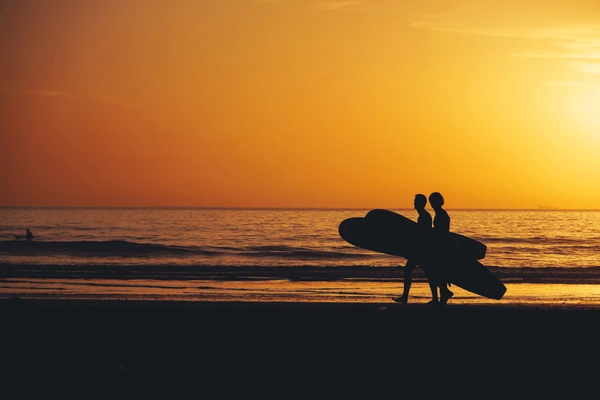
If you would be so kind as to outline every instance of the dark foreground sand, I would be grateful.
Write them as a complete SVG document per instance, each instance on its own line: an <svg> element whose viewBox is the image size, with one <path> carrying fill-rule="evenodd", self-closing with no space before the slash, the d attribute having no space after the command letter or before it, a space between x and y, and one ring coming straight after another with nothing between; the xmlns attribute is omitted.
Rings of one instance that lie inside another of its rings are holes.
<svg viewBox="0 0 600 400"><path fill-rule="evenodd" d="M440 396L479 398L536 398L563 395L576 398L584 392L594 396L600 371L600 307L508 305L451 305L436 310L424 305L313 303L272 303L53 301L12 299L0 301L2 357L2 388L6 394L13 389L27 397L73 392L84 398L139 398L160 394L164 398L236 398L240 397L315 398L430 398Z"/></svg>

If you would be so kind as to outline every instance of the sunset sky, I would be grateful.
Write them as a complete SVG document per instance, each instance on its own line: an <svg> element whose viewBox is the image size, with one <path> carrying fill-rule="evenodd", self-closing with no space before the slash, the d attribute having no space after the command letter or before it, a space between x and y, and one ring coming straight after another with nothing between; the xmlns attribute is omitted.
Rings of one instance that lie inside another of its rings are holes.
<svg viewBox="0 0 600 400"><path fill-rule="evenodd" d="M600 209L600 0L486 0L352 1L267 0L1 0L0 5L0 206L138 206L411 208L414 194L439 191L445 195L447 208L534 208L544 207Z"/></svg>

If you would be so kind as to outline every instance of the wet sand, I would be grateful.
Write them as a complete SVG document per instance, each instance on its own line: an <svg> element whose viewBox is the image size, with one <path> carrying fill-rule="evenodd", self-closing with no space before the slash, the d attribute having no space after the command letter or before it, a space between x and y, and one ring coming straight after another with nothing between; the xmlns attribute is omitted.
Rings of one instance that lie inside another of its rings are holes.
<svg viewBox="0 0 600 400"><path fill-rule="evenodd" d="M41 391L46 394L82 390L101 397L139 398L142 393L190 394L195 397L237 397L241 395L276 395L280 398L301 396L337 398L348 396L371 398L406 395L405 391L427 398L431 395L513 397L585 393L596 379L600 354L600 306L508 304L486 305L450 304L439 309L420 304L369 303L203 302L23 300L0 300L2 324L0 341L3 345L2 376L5 384L16 385L22 393Z"/></svg>

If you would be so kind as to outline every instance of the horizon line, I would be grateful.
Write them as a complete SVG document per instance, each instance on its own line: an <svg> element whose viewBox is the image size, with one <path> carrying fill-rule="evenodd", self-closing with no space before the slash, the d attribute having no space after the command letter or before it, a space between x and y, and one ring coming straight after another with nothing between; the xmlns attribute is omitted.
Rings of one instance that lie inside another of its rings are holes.
<svg viewBox="0 0 600 400"><path fill-rule="evenodd" d="M126 206L122 205L118 206L100 206L96 205L82 206L71 206L67 205L49 206L36 205L28 206L0 205L0 209L102 209L196 209L219 210L341 210L369 210L376 209L399 210L414 210L414 207L282 207L222 206ZM507 207L495 208L478 207L474 208L465 207L445 208L448 211L600 211L600 208L571 208L549 207L541 206L536 208L511 208Z"/></svg>

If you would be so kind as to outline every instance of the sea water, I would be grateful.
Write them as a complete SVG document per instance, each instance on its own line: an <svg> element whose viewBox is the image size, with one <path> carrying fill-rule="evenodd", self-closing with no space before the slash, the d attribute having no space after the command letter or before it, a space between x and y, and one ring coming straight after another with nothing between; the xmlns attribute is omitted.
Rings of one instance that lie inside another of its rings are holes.
<svg viewBox="0 0 600 400"><path fill-rule="evenodd" d="M337 227L346 218L365 215L368 210L260 209L148 208L0 208L0 263L67 264L107 264L130 265L140 264L266 266L310 265L332 266L339 265L398 266L398 258L356 248L340 238ZM488 248L484 264L508 268L527 267L600 267L600 211L570 211L448 210L451 217L451 230L483 242ZM23 235L28 227L36 237L30 244L15 239L15 235ZM415 210L393 210L415 221L417 216Z"/></svg>
<svg viewBox="0 0 600 400"><path fill-rule="evenodd" d="M15 289L17 277L32 287L50 286L66 295L80 293L82 284L77 278L85 278L88 287L92 277L104 281L93 283L114 295L125 294L179 293L184 296L192 294L199 298L220 293L243 292L261 285L261 275L269 284L257 291L252 299L270 298L290 290L294 293L327 293L332 289L338 296L346 290L339 285L334 288L318 288L325 282L336 280L352 286L351 278L363 281L359 296L371 296L366 281L376 280L373 290L379 293L388 284L390 292L397 291L402 275L398 272L406 260L357 248L340 239L337 228L340 222L349 217L363 216L370 210L356 209L226 209L188 208L12 208L0 208L0 264L2 275L0 295L24 294L23 284ZM488 246L486 257L481 261L505 282L533 282L551 284L579 283L590 284L594 299L600 278L600 211L492 210L450 210L451 230L482 242ZM399 213L416 221L417 215L413 209L395 209ZM23 235L29 228L35 237L31 242L16 239L15 235ZM201 290L216 281L220 282L219 289ZM417 285L413 291L417 293L424 288ZM181 284L182 273L186 275L185 284ZM347 288L349 293L358 293L356 289Z"/></svg>

